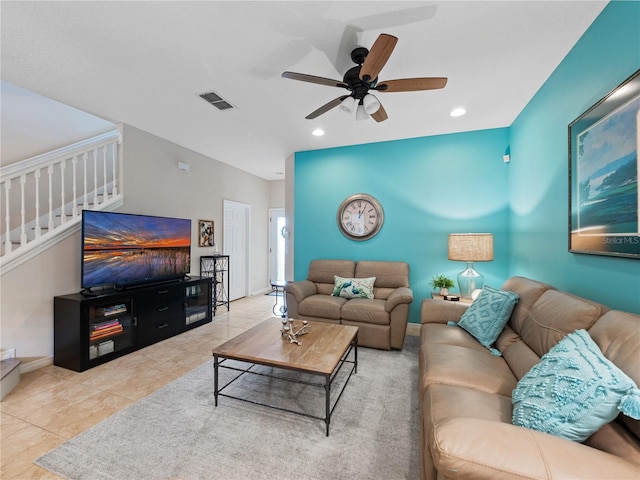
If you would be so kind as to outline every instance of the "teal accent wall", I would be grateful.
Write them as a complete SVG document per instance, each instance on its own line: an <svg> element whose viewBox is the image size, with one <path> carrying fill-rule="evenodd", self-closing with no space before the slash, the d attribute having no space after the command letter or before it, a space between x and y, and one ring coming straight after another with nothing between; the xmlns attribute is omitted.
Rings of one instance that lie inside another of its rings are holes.
<svg viewBox="0 0 640 480"><path fill-rule="evenodd" d="M466 264L447 260L448 233L489 232L494 233L495 261L476 264L476 268L485 275L485 283L498 287L509 277L508 200L508 166L502 158L508 145L508 128L497 129L302 152L295 154L295 243L294 276L296 280L305 279L310 261L319 258L407 261L410 265L410 284L414 292L414 301L410 310L410 321L418 323L421 299L430 294L429 280L436 274L446 274L455 278ZM339 206L346 197L356 193L367 193L377 198L383 206L385 217L384 226L374 238L363 242L348 239L339 232L336 215Z"/></svg>
<svg viewBox="0 0 640 480"><path fill-rule="evenodd" d="M455 232L490 232L494 234L495 261L476 264L476 268L485 275L485 284L499 287L509 276L522 275L549 283L559 288L603 303L613 308L640 313L640 260L568 253L568 124L640 68L640 2L613 2L606 7L509 128L494 129L296 153L294 183L295 229L294 277L297 281L306 278L309 261L318 258L327 258L408 261L411 268L410 283L415 293L409 320L418 324L421 299L430 294L429 280L435 274L446 274L454 278L465 265L447 260L447 234ZM355 193L368 193L380 200L385 211L385 224L377 236L365 243L348 240L337 230L336 213L341 201ZM511 163L503 164L502 155L511 154Z"/></svg>
<svg viewBox="0 0 640 480"><path fill-rule="evenodd" d="M640 260L568 253L568 125L622 82L640 68L640 2L616 2L610 2L510 127L511 160L509 185L511 262L510 271L512 275L521 275L545 281L559 288L603 303L613 308L640 313Z"/></svg>

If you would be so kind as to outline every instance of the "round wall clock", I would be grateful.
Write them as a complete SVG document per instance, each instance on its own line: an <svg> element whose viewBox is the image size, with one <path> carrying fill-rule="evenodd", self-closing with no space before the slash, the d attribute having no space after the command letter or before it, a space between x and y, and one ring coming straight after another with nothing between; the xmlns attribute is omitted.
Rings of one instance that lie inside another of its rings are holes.
<svg viewBox="0 0 640 480"><path fill-rule="evenodd" d="M384 219L384 212L380 203L373 196L366 194L355 194L350 196L343 201L338 209L337 216L337 222L341 232L348 238L360 241L369 239L376 235L382 226Z"/></svg>

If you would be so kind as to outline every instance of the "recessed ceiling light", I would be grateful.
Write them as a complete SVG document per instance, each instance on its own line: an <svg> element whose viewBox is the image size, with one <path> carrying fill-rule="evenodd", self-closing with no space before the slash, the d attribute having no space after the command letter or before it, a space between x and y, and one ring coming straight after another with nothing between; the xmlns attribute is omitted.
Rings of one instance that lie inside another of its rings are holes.
<svg viewBox="0 0 640 480"><path fill-rule="evenodd" d="M321 128L317 128L311 133L315 136L322 136L326 133Z"/></svg>
<svg viewBox="0 0 640 480"><path fill-rule="evenodd" d="M454 117L458 117L464 115L466 112L465 108L459 107L451 111L450 116Z"/></svg>

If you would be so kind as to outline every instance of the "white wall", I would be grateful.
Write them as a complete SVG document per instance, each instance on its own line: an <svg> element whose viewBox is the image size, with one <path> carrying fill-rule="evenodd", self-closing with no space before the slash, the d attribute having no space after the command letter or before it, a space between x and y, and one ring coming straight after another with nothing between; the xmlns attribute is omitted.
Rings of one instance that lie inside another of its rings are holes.
<svg viewBox="0 0 640 480"><path fill-rule="evenodd" d="M285 185L278 185L197 153L133 127L125 125L123 131L124 187L125 200L121 212L192 218L192 275L199 275L199 256L209 254L211 250L197 247L197 219L215 220L215 241L222 242L222 204L224 198L250 204L252 208L251 238L250 242L251 268L249 292L258 292L268 288L268 212L271 200L279 203ZM0 347L5 348L16 348L19 357L53 355L53 296L80 291L80 234L75 234L37 257L0 277ZM178 160L190 164L190 171L186 172L177 169Z"/></svg>

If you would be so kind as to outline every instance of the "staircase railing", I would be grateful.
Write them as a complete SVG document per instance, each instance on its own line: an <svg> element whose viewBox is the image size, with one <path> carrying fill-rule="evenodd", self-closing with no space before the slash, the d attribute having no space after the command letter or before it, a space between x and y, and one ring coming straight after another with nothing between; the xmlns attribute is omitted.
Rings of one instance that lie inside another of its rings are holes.
<svg viewBox="0 0 640 480"><path fill-rule="evenodd" d="M2 275L47 248L79 230L82 210L112 210L124 203L121 185L122 160L120 152L121 134L115 130L14 164L0 168L1 244L0 268Z"/></svg>

